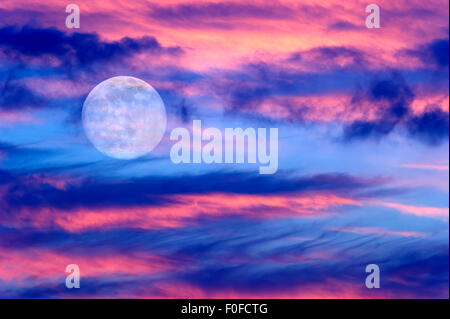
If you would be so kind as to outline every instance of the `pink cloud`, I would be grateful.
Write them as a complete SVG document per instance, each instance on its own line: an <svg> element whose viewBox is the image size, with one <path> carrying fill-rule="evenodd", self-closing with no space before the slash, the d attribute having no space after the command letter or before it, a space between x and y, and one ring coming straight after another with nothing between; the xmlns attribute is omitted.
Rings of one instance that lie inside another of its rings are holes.
<svg viewBox="0 0 450 319"><path fill-rule="evenodd" d="M270 196L229 194L215 193L216 194L186 195L176 195L169 197L173 203L162 206L152 206L119 208L81 208L69 211L46 207L38 209L24 209L7 220L2 222L6 225L14 226L25 225L40 228L58 227L70 232L79 232L90 229L98 228L107 229L127 226L148 229L173 228L191 225L198 218L206 218L210 219L227 217L235 215L251 219L265 219L289 217L311 217L334 213L336 208L343 205L362 205L355 200L326 193L308 193ZM58 187L65 187L64 182L57 182Z"/></svg>
<svg viewBox="0 0 450 319"><path fill-rule="evenodd" d="M436 170L441 171L439 170L448 171L449 169L449 165L431 164L404 164L400 167L411 168L426 170Z"/></svg>
<svg viewBox="0 0 450 319"><path fill-rule="evenodd" d="M286 289L280 290L274 289L245 292L230 288L216 289L204 289L192 285L181 283L156 283L159 293L151 291L142 290L132 296L134 298L150 298L201 299L205 298L208 299L339 299L390 298L398 298L395 293L379 289L373 289L369 290L362 285L358 285L344 280L338 280L329 278L320 283L303 284L299 286L292 286L287 292ZM415 293L409 293L401 294L403 298L413 297Z"/></svg>
<svg viewBox="0 0 450 319"><path fill-rule="evenodd" d="M15 124L26 123L26 124L39 122L38 119L32 116L29 113L20 111L4 111L0 110L0 127L7 127L11 126Z"/></svg>
<svg viewBox="0 0 450 319"><path fill-rule="evenodd" d="M441 207L418 206L414 206L395 203L384 202L380 202L381 205L393 208L403 213L410 214L418 216L426 217L435 218L446 220L448 220L449 216L449 208L445 207L439 208Z"/></svg>
<svg viewBox="0 0 450 319"><path fill-rule="evenodd" d="M139 252L131 252L126 254L110 253L103 253L98 255L86 256L42 249L35 249L29 248L21 250L17 250L10 248L0 248L0 280L7 282L14 282L20 285L27 285L26 278L32 278L42 280L46 279L60 282L61 277L68 276L65 272L66 266L70 264L77 264L80 268L80 274L82 278L106 277L114 275L126 274L131 275L149 275L177 268L174 263L169 259L147 253Z"/></svg>

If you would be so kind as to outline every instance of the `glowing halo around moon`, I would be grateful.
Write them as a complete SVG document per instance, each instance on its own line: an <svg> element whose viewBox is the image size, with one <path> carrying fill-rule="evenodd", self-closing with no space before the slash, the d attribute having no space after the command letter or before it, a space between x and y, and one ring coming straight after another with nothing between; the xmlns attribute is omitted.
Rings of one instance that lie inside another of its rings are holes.
<svg viewBox="0 0 450 319"><path fill-rule="evenodd" d="M83 127L88 138L97 150L108 156L118 159L134 159L147 154L159 144L166 130L167 121L164 103L156 90L144 81L130 76L118 76L107 79L96 86L88 95L83 105L82 116Z"/></svg>

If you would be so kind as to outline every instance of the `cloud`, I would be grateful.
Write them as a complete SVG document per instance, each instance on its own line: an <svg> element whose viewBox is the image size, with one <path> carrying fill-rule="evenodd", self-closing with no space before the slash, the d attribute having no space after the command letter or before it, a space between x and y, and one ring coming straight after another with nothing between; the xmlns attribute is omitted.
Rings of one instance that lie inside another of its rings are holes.
<svg viewBox="0 0 450 319"><path fill-rule="evenodd" d="M449 65L449 41L448 39L445 39L441 40L436 40L431 43L428 48L430 52L432 57L437 65L444 67L448 67Z"/></svg>
<svg viewBox="0 0 450 319"><path fill-rule="evenodd" d="M5 159L13 161L17 161L26 160L24 161L33 160L37 160L43 158L47 158L53 155L58 154L58 151L36 147L36 145L30 144L23 144L17 145L5 142L0 141L0 153L2 153ZM15 181L18 182L17 178Z"/></svg>
<svg viewBox="0 0 450 319"><path fill-rule="evenodd" d="M395 203L383 202L379 204L396 209L403 213L408 214L419 216L442 219L447 221L449 217L449 208L438 207L418 206L414 206Z"/></svg>
<svg viewBox="0 0 450 319"><path fill-rule="evenodd" d="M412 90L406 83L403 77L398 73L393 73L387 78L374 80L366 91L358 92L352 99L352 111L361 111L366 114L365 119L359 119L352 122L344 127L344 140L349 141L368 138L379 139L389 134L397 127L405 128L408 133L413 137L429 145L438 145L446 139L448 139L449 122L447 113L437 108L429 108L421 114L412 114L412 102L414 101L415 95Z"/></svg>
<svg viewBox="0 0 450 319"><path fill-rule="evenodd" d="M291 53L287 59L272 63L260 61L243 65L238 71L225 72L216 79L212 86L215 93L224 100L226 108L236 113L246 114L250 113L254 114L259 112L260 117L264 115L262 111L264 103L278 97L320 96L348 90L352 87L354 81L359 75L352 69L364 62L364 55L360 52L351 48L341 47L321 47L310 50ZM303 120L299 116L302 106L287 104L279 106L289 113L285 118L290 121ZM298 68L298 64L305 65L314 70L303 70Z"/></svg>
<svg viewBox="0 0 450 319"><path fill-rule="evenodd" d="M13 81L7 81L0 90L0 109L8 110L8 111L20 109L33 108L40 108L46 106L47 99L35 93L35 92L24 85Z"/></svg>
<svg viewBox="0 0 450 319"><path fill-rule="evenodd" d="M36 57L44 58L48 56L56 58L64 67L85 67L98 62L105 62L122 58L138 53L144 52L157 55L163 54L172 55L180 55L183 51L180 47L163 47L154 37L146 36L134 39L135 38L125 37L117 41L108 42L103 40L95 33L81 33L77 32L69 34L54 28L39 28L28 26L24 26L20 28L15 26L5 26L0 29L0 47L3 47L5 54L9 56Z"/></svg>
<svg viewBox="0 0 450 319"><path fill-rule="evenodd" d="M436 39L431 42L419 46L415 49L406 50L406 53L412 56L418 57L425 65L430 66L435 66L441 68L448 68L449 64L449 39Z"/></svg>
<svg viewBox="0 0 450 319"><path fill-rule="evenodd" d="M164 6L153 4L150 5L149 16L159 22L174 27L205 28L212 28L227 29L240 28L250 19L277 20L293 18L293 12L291 8L277 4L275 5L260 5L249 3L227 2L216 3L212 2L207 3L184 3L173 5ZM236 19L244 19L242 23L236 22Z"/></svg>
<svg viewBox="0 0 450 319"><path fill-rule="evenodd" d="M365 265L376 262L383 271L383 291L388 292L392 297L396 295L423 295L446 296L446 265L448 265L448 251L441 245L416 236L405 236L405 232L398 236L383 236L374 238L373 234L359 234L330 231L314 232L315 226L309 225L304 228L296 226L286 227L287 220L283 228L277 228L272 221L271 234L262 234L263 228L253 225L251 232L248 225L240 234L240 241L216 240L213 245L203 246L199 243L190 243L187 253L196 252L197 260L213 259L223 261L214 263L206 262L199 269L182 274L182 280L210 294L233 291L241 294L275 296L284 294L292 296L308 287L312 287L311 296L316 289L316 297L337 296L342 297L344 292L337 293L338 287L355 285L361 287L363 285ZM362 290L352 289L352 293L356 295L370 297L370 292L363 288ZM435 272L409 268L409 265L420 265L428 270L431 265ZM292 233L307 239L286 241ZM412 256L411 251L417 250L419 244L422 252ZM387 248L381 252L376 248L385 244ZM416 287L414 294L409 291L411 286ZM423 293L422 287L431 289ZM403 268L408 274L398 272ZM408 284L398 284L405 280ZM437 262L433 267L432 260ZM308 240L311 235L315 239ZM417 276L418 272L424 276Z"/></svg>
<svg viewBox="0 0 450 319"><path fill-rule="evenodd" d="M0 115L1 121L0 168L0 295L6 298L78 297L281 298L448 298L448 204L433 180L426 180L426 190L412 185L407 192L401 186L416 176L413 170L392 171L392 155L369 146L368 139L380 139L395 132L434 146L448 139L448 26L448 11L430 2L420 2L411 10L406 2L386 3L384 26L392 32L368 32L364 25L364 13L359 4L346 2L337 5L326 2L288 5L258 1L145 3L141 7L95 2L82 15L82 33L64 29L64 7L9 1L0 12ZM85 160L93 153L82 136L73 135L74 129L60 122L60 112L72 111L79 121L82 99L98 81L124 72L148 80L162 95L170 115L173 111L185 122L200 114L222 122L209 107L226 106L231 120L280 119L285 150L299 148L295 143L303 139L296 126L313 122L337 130L343 125L350 133L347 141L359 141L360 165L338 160L353 158L355 148L326 143L330 136L324 135L318 148L306 141L303 161L291 156L284 163L293 170L268 177L234 170L194 175L174 174L183 169L170 166L170 176L161 161L154 167L146 158L125 163L107 160L94 163ZM446 169L422 164L433 158L443 158L442 148L431 149L425 158L421 148L410 147L410 141L395 140L396 151L412 150L410 158L420 164L413 167ZM82 289L68 291L64 285L64 265L79 261L81 267ZM365 289L365 265L379 263L382 273L382 289ZM387 188L386 179L331 173L335 167L346 171L396 175ZM40 127L12 121L22 112L36 120L42 114L45 120ZM12 142L26 143L42 136L45 148ZM29 107L41 107L57 105L57 109L29 113ZM412 48L415 52L397 57L400 48ZM389 67L399 68L403 76L392 74ZM321 175L299 175L303 172L329 172ZM157 170L158 176L135 177ZM360 83L365 83L355 95L354 87ZM20 69L8 75L8 70L19 65ZM414 205L399 205L414 198ZM415 23L425 18L433 23ZM148 33L159 37L139 37ZM61 26L60 30L43 26Z"/></svg>
<svg viewBox="0 0 450 319"><path fill-rule="evenodd" d="M26 295L33 297L63 297L68 295L64 285L64 266L70 263L80 263L83 287L80 291L87 297L121 296L146 298L179 296L183 298L189 297L222 298L233 296L267 298L297 297L301 298L354 297L362 298L377 297L416 297L440 298L448 296L448 245L425 237L405 236L406 232L378 236L372 231L352 232L328 230L322 222L290 219L265 221L226 219L179 230L109 229L88 231L75 234L51 231L43 232L30 229L22 231L0 229L0 243L15 242L15 247L0 245L0 258L11 258L19 271L0 268L0 293L6 297ZM377 263L382 270L382 289L374 291L364 288L365 266L370 263ZM15 279L13 284L7 279L12 273ZM186 287L181 293L179 287ZM87 275L83 277L83 269Z"/></svg>
<svg viewBox="0 0 450 319"><path fill-rule="evenodd" d="M338 21L330 25L328 28L331 31L350 31L357 30L361 28L362 27L351 23L347 21L341 21L343 20L339 21Z"/></svg>
<svg viewBox="0 0 450 319"><path fill-rule="evenodd" d="M174 200L163 195L214 193L249 194L279 194L287 192L310 191L332 191L338 194L342 192L348 192L362 188L379 185L380 180L367 180L340 174L329 174L292 178L279 174L278 178L268 178L262 175L242 173L212 173L197 176L191 175L172 177L150 177L126 181L108 182L97 181L90 179L75 183L67 182L67 186L63 190L48 183L48 179L32 176L17 177L1 199L7 212L24 207L50 207L62 209L70 209L82 207L100 208L148 205L161 205L172 203Z"/></svg>
<svg viewBox="0 0 450 319"><path fill-rule="evenodd" d="M416 164L406 164L398 165L401 167L418 169L425 170L430 170L447 171L449 170L449 166L448 164L446 165L430 163L418 163Z"/></svg>
<svg viewBox="0 0 450 319"><path fill-rule="evenodd" d="M6 58L4 65L8 68L4 82L0 84L0 109L11 111L34 109L48 107L67 108L70 116L74 113L78 113L89 84L97 82L111 75L111 69L115 72L121 72L120 67L126 67L128 71L133 68L132 63L120 63L136 54L142 53L153 56L164 56L175 57L181 55L184 51L179 47L163 47L154 37L146 36L138 38L124 37L117 41L109 41L103 40L95 33L67 33L54 28L43 28L28 26L6 26L0 28L0 47L2 51L0 58ZM162 64L160 68L151 74L152 78L158 77L163 81L191 81L196 74L175 67L166 68ZM72 94L73 103L68 103L67 94ZM109 62L115 62L109 64L110 70L104 65ZM49 95L45 94L49 90L51 91ZM36 71L40 76L35 76ZM79 73L80 70L87 73Z"/></svg>
<svg viewBox="0 0 450 319"><path fill-rule="evenodd" d="M312 218L326 215L339 211L344 207L361 205L358 201L348 198L337 196L327 191L320 192L307 192L284 195L244 195L213 193L198 195L173 195L168 197L165 205L144 205L124 207L96 208L77 208L70 210L61 210L44 207L39 208L18 210L12 219L6 219L4 224L17 227L19 219L24 226L42 229L63 229L68 232L74 232L78 233L93 229L135 228L148 229L182 228L210 221L232 218L255 220L273 219L291 217L307 217ZM60 189L65 189L65 182L55 181Z"/></svg>
<svg viewBox="0 0 450 319"><path fill-rule="evenodd" d="M407 126L409 133L413 136L421 140L430 145L438 145L449 138L449 114L445 112L440 109L430 109L419 115L413 116L408 119Z"/></svg>
<svg viewBox="0 0 450 319"><path fill-rule="evenodd" d="M294 52L288 60L296 62L296 58L301 57L301 61L310 64L310 63L323 70L324 67L337 69L343 67L351 68L364 67L364 64L368 63L366 59L366 53L356 48L348 46L324 46L320 47L316 47L305 51Z"/></svg>
<svg viewBox="0 0 450 319"><path fill-rule="evenodd" d="M390 133L400 121L404 117L408 114L414 95L411 90L406 84L403 78L398 73L394 73L390 78L377 80L372 83L367 91L358 94L354 96L352 102L356 110L363 108L367 115L374 113L374 119L358 120L345 127L344 132L344 137L346 140L361 139L372 137L379 138Z"/></svg>
<svg viewBox="0 0 450 319"><path fill-rule="evenodd" d="M3 170L0 170L0 185L5 184L7 184L13 181L14 179L12 175L8 172Z"/></svg>

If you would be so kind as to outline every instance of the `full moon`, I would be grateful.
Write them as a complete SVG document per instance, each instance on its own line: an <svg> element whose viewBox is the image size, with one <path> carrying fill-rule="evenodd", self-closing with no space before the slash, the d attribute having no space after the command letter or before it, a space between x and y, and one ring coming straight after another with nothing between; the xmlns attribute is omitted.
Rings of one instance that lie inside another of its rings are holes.
<svg viewBox="0 0 450 319"><path fill-rule="evenodd" d="M99 151L108 156L119 159L133 159L145 155L154 149L160 142L165 132L167 120L164 104L157 91L144 81L134 77L126 76L118 76L107 79L96 86L88 95L83 105L82 116L83 127L88 138Z"/></svg>

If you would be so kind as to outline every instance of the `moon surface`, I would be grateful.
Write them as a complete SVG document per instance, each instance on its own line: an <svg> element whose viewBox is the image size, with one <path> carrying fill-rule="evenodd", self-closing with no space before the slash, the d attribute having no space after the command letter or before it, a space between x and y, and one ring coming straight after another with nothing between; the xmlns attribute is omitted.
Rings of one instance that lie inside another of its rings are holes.
<svg viewBox="0 0 450 319"><path fill-rule="evenodd" d="M118 76L107 79L96 86L88 95L83 105L82 116L83 127L88 138L99 151L108 156L119 159L134 159L147 154L157 146L165 133L167 121L164 103L156 90L144 81L134 77L126 76Z"/></svg>

